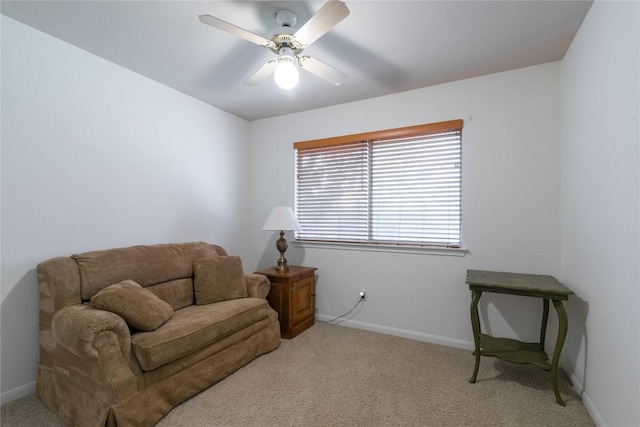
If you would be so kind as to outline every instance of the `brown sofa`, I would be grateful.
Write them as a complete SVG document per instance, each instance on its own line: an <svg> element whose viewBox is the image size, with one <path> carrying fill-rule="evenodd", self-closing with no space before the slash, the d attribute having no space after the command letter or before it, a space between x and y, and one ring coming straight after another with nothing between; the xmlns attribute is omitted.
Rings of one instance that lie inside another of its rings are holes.
<svg viewBox="0 0 640 427"><path fill-rule="evenodd" d="M276 312L265 301L270 287L267 277L256 274L244 274L238 257L229 256L221 246L198 242L131 247L90 252L48 260L38 265L40 329L40 360L37 379L39 397L68 424L86 426L146 426L155 424L175 406L230 374L260 355L280 346L280 331Z"/></svg>

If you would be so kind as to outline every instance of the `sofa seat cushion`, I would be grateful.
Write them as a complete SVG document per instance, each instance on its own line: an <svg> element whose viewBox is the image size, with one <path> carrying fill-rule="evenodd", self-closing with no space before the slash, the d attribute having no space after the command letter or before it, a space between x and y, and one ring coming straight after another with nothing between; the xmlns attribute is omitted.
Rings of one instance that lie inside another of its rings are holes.
<svg viewBox="0 0 640 427"><path fill-rule="evenodd" d="M250 325L268 317L269 307L266 300L257 298L243 298L202 305L193 305L175 311L173 317L155 331L133 333L131 337L133 352L141 368L145 371L149 371L197 351L204 347L236 332Z"/></svg>

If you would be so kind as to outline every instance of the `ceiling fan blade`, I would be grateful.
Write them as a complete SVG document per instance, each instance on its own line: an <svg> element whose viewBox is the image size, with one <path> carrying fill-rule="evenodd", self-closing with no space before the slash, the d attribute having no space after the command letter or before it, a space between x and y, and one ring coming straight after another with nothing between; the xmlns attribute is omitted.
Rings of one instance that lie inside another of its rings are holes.
<svg viewBox="0 0 640 427"><path fill-rule="evenodd" d="M296 32L294 36L297 41L304 46L308 46L323 35L349 15L350 11L342 1L334 0L329 0Z"/></svg>
<svg viewBox="0 0 640 427"><path fill-rule="evenodd" d="M278 59L272 59L267 62L262 66L251 76L247 79L244 83L249 86L255 86L259 84L264 80L271 74L272 74L278 62Z"/></svg>
<svg viewBox="0 0 640 427"><path fill-rule="evenodd" d="M199 19L201 22L235 35L253 43L264 47L271 48L276 45L272 41L241 28L215 17L205 14L203 15L199 15Z"/></svg>
<svg viewBox="0 0 640 427"><path fill-rule="evenodd" d="M312 57L308 56L301 56L299 59L299 64L302 68L311 73L334 85L338 86L345 82L348 78L347 74Z"/></svg>

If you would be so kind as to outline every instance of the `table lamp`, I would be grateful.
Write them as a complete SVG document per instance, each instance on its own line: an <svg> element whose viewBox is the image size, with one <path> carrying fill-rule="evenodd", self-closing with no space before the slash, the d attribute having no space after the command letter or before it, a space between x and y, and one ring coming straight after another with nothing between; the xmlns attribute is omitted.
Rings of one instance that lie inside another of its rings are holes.
<svg viewBox="0 0 640 427"><path fill-rule="evenodd" d="M286 259L284 255L288 247L287 241L284 237L285 231L297 231L302 229L291 207L274 207L266 221L262 229L264 231L280 231L280 237L276 242L276 246L280 253L280 256L277 267L274 267L277 271L282 272L289 270Z"/></svg>

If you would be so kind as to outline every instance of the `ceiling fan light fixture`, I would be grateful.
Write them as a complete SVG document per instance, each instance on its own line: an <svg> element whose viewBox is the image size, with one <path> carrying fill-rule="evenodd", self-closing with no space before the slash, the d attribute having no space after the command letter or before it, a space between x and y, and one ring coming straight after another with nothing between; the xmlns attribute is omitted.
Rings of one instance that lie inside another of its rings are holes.
<svg viewBox="0 0 640 427"><path fill-rule="evenodd" d="M280 57L274 72L274 78L278 86L283 89L291 89L295 87L299 80L299 74L292 51L288 48L282 48L280 52Z"/></svg>

